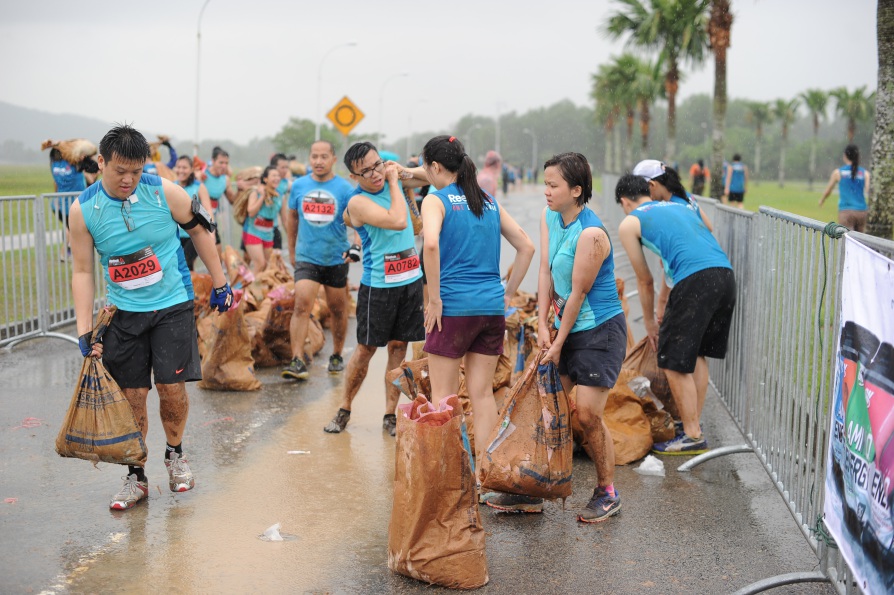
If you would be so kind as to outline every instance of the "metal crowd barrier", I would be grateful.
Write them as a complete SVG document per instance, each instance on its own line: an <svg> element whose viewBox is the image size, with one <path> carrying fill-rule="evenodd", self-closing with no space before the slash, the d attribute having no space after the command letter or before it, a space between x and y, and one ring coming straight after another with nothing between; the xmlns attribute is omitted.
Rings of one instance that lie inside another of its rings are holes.
<svg viewBox="0 0 894 595"><path fill-rule="evenodd" d="M63 203L75 200L79 193L54 193L52 194L0 197L0 293L3 297L3 306L0 310L0 346L10 349L20 342L33 338L48 337L77 342L75 337L55 331L75 321L74 306L71 288L71 258L67 240L67 214ZM97 261L96 272L96 309L104 302L105 287L101 267Z"/></svg>
<svg viewBox="0 0 894 595"><path fill-rule="evenodd" d="M0 316L0 348L11 349L20 342L35 338L48 337L77 342L77 338L56 331L75 322L74 304L71 285L72 275L72 262L67 240L67 210L59 208L66 201L74 201L80 193L74 192L0 197ZM241 229L232 216L232 207L227 200L222 200L218 217L219 228L222 244L238 247L241 239ZM104 304L106 290L103 271L97 257L95 275L96 283L94 312Z"/></svg>
<svg viewBox="0 0 894 595"><path fill-rule="evenodd" d="M752 452L758 457L819 560L820 570L772 577L741 589L736 595L754 594L776 586L806 582L829 582L840 594L860 592L837 548L820 533L832 401L831 397L840 312L840 280L844 256L844 241L827 235L823 223L767 207L751 213L721 205L716 200L698 197L699 203L714 224L714 235L731 260L736 276L738 296L726 360L709 360L711 382L747 443L715 449L678 467L684 473L705 462L726 454ZM617 227L621 214L613 200L617 176L605 175L603 179L603 219ZM894 258L894 243L850 231L850 236L890 258Z"/></svg>

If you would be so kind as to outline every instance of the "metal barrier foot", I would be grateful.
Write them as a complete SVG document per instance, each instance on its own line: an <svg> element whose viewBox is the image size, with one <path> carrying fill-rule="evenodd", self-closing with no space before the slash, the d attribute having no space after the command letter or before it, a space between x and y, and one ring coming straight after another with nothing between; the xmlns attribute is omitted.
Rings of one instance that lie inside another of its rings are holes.
<svg viewBox="0 0 894 595"><path fill-rule="evenodd" d="M697 456L678 467L677 472L689 472L695 467L706 461L730 454L753 452L753 448L746 444L741 445L721 447Z"/></svg>
<svg viewBox="0 0 894 595"><path fill-rule="evenodd" d="M798 572L771 577L751 584L735 592L733 595L751 595L763 592L776 587L793 584L813 582L831 582L829 578L824 575L820 572Z"/></svg>
<svg viewBox="0 0 894 595"><path fill-rule="evenodd" d="M25 337L13 341L4 347L7 352L11 352L14 347L19 344L29 340L43 338L52 338L59 339L71 342L77 345L78 343L78 339L69 335L55 332L49 332Z"/></svg>

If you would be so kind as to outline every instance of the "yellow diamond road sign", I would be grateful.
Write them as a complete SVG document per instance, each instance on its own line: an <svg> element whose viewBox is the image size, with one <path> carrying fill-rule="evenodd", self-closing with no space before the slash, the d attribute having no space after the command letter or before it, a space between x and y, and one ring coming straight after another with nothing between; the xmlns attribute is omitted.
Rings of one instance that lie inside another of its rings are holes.
<svg viewBox="0 0 894 595"><path fill-rule="evenodd" d="M327 115L327 117L342 134L348 135L353 128L365 117L363 113L346 95L337 103Z"/></svg>

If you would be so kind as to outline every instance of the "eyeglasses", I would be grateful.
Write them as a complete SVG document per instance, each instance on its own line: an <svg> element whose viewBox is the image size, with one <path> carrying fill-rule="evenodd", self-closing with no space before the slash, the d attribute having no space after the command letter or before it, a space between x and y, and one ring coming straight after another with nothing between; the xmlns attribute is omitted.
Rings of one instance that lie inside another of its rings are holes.
<svg viewBox="0 0 894 595"><path fill-rule="evenodd" d="M379 160L371 167L360 171L355 174L367 179L372 177L374 172L381 172L384 168L384 161Z"/></svg>
<svg viewBox="0 0 894 595"><path fill-rule="evenodd" d="M135 230L135 223L133 218L131 215L131 205L129 200L124 200L121 205L121 213L127 229L129 233Z"/></svg>

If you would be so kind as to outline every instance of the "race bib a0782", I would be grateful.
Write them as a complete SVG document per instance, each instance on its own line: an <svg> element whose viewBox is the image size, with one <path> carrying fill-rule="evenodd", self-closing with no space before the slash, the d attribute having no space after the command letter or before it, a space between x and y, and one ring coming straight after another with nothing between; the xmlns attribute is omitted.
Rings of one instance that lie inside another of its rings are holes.
<svg viewBox="0 0 894 595"><path fill-rule="evenodd" d="M386 283L395 283L414 278L418 273L420 266L419 258L414 247L397 253L389 254L384 255L384 270Z"/></svg>

